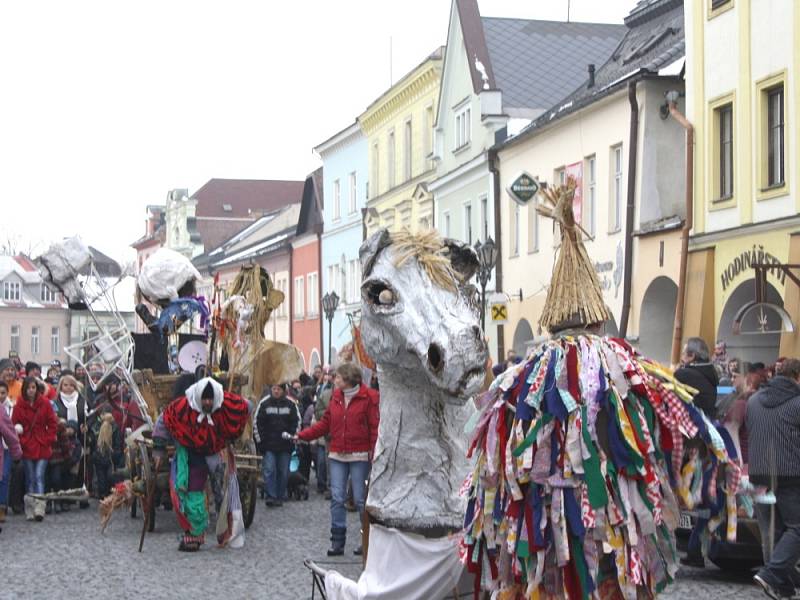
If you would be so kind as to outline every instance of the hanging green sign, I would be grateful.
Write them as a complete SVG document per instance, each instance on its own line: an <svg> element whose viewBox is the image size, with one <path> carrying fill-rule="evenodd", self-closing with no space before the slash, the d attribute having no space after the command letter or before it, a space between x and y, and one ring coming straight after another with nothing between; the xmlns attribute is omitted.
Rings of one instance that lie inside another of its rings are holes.
<svg viewBox="0 0 800 600"><path fill-rule="evenodd" d="M513 200L522 206L526 206L530 201L538 192L540 188L539 183L528 173L522 171L513 181L507 189L509 194Z"/></svg>

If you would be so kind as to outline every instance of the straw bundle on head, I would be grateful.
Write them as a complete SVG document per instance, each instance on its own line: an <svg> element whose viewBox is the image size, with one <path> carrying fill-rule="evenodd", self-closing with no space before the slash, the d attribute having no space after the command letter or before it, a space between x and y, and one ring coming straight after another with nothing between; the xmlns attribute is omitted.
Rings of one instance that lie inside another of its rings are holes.
<svg viewBox="0 0 800 600"><path fill-rule="evenodd" d="M415 258L434 284L444 289L456 292L461 279L453 267L449 254L450 251L436 230L430 230L415 234L406 229L391 234L392 243L396 253L395 266L402 267L410 258Z"/></svg>
<svg viewBox="0 0 800 600"><path fill-rule="evenodd" d="M603 300L601 288L594 268L579 234L582 230L575 220L573 209L573 200L576 183L573 177L569 177L566 184L547 190L543 193L546 204L537 206L536 210L539 214L553 219L558 223L561 237L561 244L544 307L539 323L543 327L553 333L567 328L582 327L603 322L610 318L610 314Z"/></svg>

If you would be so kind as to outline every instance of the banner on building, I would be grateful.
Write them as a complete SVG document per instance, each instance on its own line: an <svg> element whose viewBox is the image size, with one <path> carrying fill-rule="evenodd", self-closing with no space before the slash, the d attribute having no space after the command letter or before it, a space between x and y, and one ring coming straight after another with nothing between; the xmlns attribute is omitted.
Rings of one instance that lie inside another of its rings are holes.
<svg viewBox="0 0 800 600"><path fill-rule="evenodd" d="M571 176L575 179L576 185L573 202L573 210L576 223L583 223L582 216L582 172L583 162L581 161L566 166L565 171L567 177Z"/></svg>

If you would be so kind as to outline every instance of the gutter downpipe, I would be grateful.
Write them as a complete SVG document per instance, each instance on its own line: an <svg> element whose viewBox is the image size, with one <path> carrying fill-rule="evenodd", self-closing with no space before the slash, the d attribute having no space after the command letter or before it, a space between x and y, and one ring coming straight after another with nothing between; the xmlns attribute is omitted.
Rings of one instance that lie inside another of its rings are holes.
<svg viewBox="0 0 800 600"><path fill-rule="evenodd" d="M679 363L683 332L683 325L685 305L686 284L688 264L688 249L690 232L693 226L693 213L694 161L693 151L694 145L694 127L677 108L677 98L668 96L669 113L686 131L686 179L685 183L686 209L686 215L681 236L681 250L678 289L674 326L674 333L671 351L671 363L674 365Z"/></svg>
<svg viewBox="0 0 800 600"><path fill-rule="evenodd" d="M503 274L502 267L502 240L501 217L501 203L500 172L497 165L498 161L498 157L497 150L489 149L487 153L488 168L492 175L494 200L495 242L498 249L498 255L495 267L495 292L502 292L502 278ZM502 363L505 357L504 338L504 325L501 324L497 326L497 350L498 364Z"/></svg>
<svg viewBox="0 0 800 600"><path fill-rule="evenodd" d="M623 297L619 330L619 337L625 339L627 335L628 324L631 306L631 295L633 268L633 241L632 237L635 215L635 204L638 146L639 112L639 107L636 93L637 81L633 80L628 83L628 97L631 111L630 116L628 172L624 260Z"/></svg>

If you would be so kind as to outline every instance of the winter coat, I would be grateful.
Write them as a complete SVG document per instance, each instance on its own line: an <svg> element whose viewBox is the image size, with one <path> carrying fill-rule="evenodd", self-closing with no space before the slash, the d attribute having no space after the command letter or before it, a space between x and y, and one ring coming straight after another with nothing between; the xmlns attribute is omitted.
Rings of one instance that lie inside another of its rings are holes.
<svg viewBox="0 0 800 600"><path fill-rule="evenodd" d="M52 447L52 452L49 460L50 464L56 463L64 465L68 467L72 465L77 443L75 436L70 437L66 432L67 427L66 423L59 422L57 428L57 438Z"/></svg>
<svg viewBox="0 0 800 600"><path fill-rule="evenodd" d="M91 454L92 463L101 466L108 466L112 465L118 468L124 467L124 446L123 437L116 423L113 424L111 448L111 452L101 452L97 445L97 441L102 423L102 419L97 419L90 433L91 437L90 443L93 450Z"/></svg>
<svg viewBox="0 0 800 600"><path fill-rule="evenodd" d="M99 394L95 399L95 405L94 410L99 413L103 412L103 405L110 407L118 429L123 433L128 428L134 431L143 425L145 421L142 417L138 405L127 396L123 399L119 393L113 398L109 398L104 394Z"/></svg>
<svg viewBox="0 0 800 600"><path fill-rule="evenodd" d="M379 415L379 393L361 384L357 393L346 407L343 390L337 388L333 392L330 403L318 423L299 432L298 437L303 440L310 441L325 435L330 435L329 452L341 453L372 452L378 435Z"/></svg>
<svg viewBox="0 0 800 600"><path fill-rule="evenodd" d="M57 427L57 421L50 402L43 396L39 394L32 406L27 400L19 399L15 405L12 420L15 425L19 424L24 429L19 437L23 452L23 458L30 460L47 460L51 457L52 446L56 439Z"/></svg>
<svg viewBox="0 0 800 600"><path fill-rule="evenodd" d="M693 400L694 405L705 413L713 421L716 417L717 388L719 381L717 371L711 363L692 363L676 370L674 374L676 379L680 382L693 388L698 391Z"/></svg>
<svg viewBox="0 0 800 600"><path fill-rule="evenodd" d="M787 483L800 484L800 386L792 379L780 375L774 377L750 398L747 405L746 422L748 434L748 452L750 480L759 485L771 485L771 475L776 475L778 483Z"/></svg>
<svg viewBox="0 0 800 600"><path fill-rule="evenodd" d="M298 406L286 396L276 399L270 395L260 401L255 413L256 426L254 428L254 436L258 450L261 454L267 451L276 452L290 452L292 447L292 442L282 438L284 432L294 435L298 428L300 419Z"/></svg>
<svg viewBox="0 0 800 600"><path fill-rule="evenodd" d="M22 457L22 450L18 436L15 430L14 425L4 406L0 403L0 440L8 447L10 459L19 461ZM2 478L5 453L0 447L0 481Z"/></svg>
<svg viewBox="0 0 800 600"><path fill-rule="evenodd" d="M87 404L83 395L79 395L77 403L77 415L78 419L77 423L79 427L84 425L86 421L87 411ZM68 420L68 411L66 406L63 402L59 393L52 402L53 408L56 414L57 418Z"/></svg>

